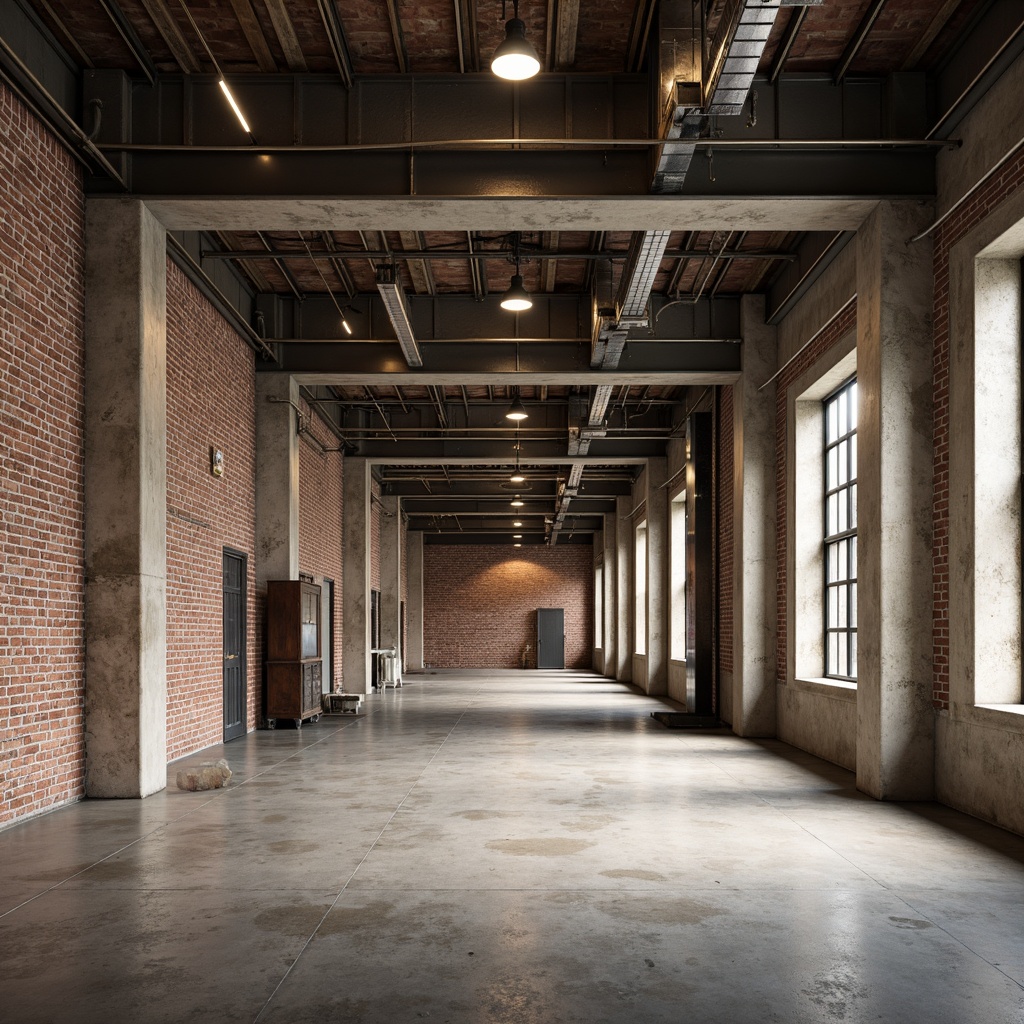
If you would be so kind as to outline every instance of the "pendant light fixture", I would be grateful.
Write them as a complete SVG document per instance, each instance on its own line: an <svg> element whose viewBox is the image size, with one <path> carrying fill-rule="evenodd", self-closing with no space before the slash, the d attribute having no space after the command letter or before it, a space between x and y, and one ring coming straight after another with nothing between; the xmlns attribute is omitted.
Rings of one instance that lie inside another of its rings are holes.
<svg viewBox="0 0 1024 1024"><path fill-rule="evenodd" d="M520 484L524 482L526 478L522 473L520 467L520 453L519 426L517 421L517 432L515 448L516 454L514 471L510 478L510 483Z"/></svg>
<svg viewBox="0 0 1024 1024"><path fill-rule="evenodd" d="M533 304L529 294L525 289L520 271L520 246L521 232L514 232L512 241L513 247L513 259L515 266L515 272L511 279L510 286L504 294L500 303L501 307L509 311L518 312L530 309Z"/></svg>
<svg viewBox="0 0 1024 1024"><path fill-rule="evenodd" d="M510 504L513 507L519 508L524 506L524 502L519 494L516 494Z"/></svg>
<svg viewBox="0 0 1024 1024"><path fill-rule="evenodd" d="M522 402L517 388L512 404L505 415L505 418L516 421L518 431L518 423L528 418L528 414ZM518 450L518 433L517 435L517 452Z"/></svg>
<svg viewBox="0 0 1024 1024"><path fill-rule="evenodd" d="M540 63L535 49L526 38L526 27L524 22L519 19L518 0L513 0L513 18L506 22L504 39L495 50L490 66L493 73L507 80L518 81L530 78L537 74L540 68Z"/></svg>

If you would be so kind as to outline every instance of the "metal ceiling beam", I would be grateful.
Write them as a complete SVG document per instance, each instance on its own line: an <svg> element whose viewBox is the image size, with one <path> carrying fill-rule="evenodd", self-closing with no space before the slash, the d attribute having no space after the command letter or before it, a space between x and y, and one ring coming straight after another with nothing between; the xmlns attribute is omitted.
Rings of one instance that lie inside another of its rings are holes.
<svg viewBox="0 0 1024 1024"><path fill-rule="evenodd" d="M578 341L564 342L550 341L539 344L459 342L419 342L424 366L420 369L408 368L397 342L299 343L279 346L280 368L298 377L300 383L414 385L471 384L558 384L564 386L613 383L698 384L734 382L740 370L740 346L733 342L630 342L616 371L592 370L588 354Z"/></svg>
<svg viewBox="0 0 1024 1024"><path fill-rule="evenodd" d="M334 0L317 0L321 16L331 47L336 66L345 86L350 89L353 83L353 71L348 44L343 24L338 14Z"/></svg>
<svg viewBox="0 0 1024 1024"><path fill-rule="evenodd" d="M388 14L394 48L399 70L402 74L407 73L409 64L407 51L399 13L396 0L386 0Z"/></svg>

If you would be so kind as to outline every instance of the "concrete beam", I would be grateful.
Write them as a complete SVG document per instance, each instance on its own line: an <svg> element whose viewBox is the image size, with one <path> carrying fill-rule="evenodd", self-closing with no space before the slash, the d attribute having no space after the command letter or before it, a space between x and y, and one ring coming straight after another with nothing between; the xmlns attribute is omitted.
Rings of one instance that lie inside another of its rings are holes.
<svg viewBox="0 0 1024 1024"><path fill-rule="evenodd" d="M299 572L299 442L296 424L299 391L297 383L289 375L277 373L258 376L256 380L256 545L255 576L258 593L265 593L267 580L296 580Z"/></svg>

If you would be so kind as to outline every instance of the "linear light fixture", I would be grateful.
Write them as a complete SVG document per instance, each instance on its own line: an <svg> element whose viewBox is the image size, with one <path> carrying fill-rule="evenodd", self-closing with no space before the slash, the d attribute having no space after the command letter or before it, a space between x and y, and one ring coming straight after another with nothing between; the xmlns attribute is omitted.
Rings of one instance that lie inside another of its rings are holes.
<svg viewBox="0 0 1024 1024"><path fill-rule="evenodd" d="M314 256L307 241L300 230L298 234L306 249L308 255L319 275L326 289L328 294L336 308L341 320L341 326L350 337L353 333L352 329L346 317L346 310L352 308L348 306L343 308L338 302L328 282Z"/></svg>
<svg viewBox="0 0 1024 1024"><path fill-rule="evenodd" d="M179 0L180 5L193 29L205 50L218 76L218 84L245 133L249 136L251 142L256 145L256 141L238 103L230 90L225 77L211 49L188 8L183 0Z"/></svg>
<svg viewBox="0 0 1024 1024"><path fill-rule="evenodd" d="M397 269L394 264L385 264L377 268L377 287L406 360L410 367L422 367L423 363L422 357L410 323L404 292L398 279Z"/></svg>

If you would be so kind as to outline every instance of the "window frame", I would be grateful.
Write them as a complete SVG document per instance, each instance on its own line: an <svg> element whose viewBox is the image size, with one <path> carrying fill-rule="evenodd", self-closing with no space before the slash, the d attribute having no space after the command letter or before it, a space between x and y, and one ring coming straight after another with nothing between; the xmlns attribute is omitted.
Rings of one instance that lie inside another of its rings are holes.
<svg viewBox="0 0 1024 1024"><path fill-rule="evenodd" d="M858 541L856 452L858 427L857 404L857 377L854 373L822 399L822 586L823 654L823 678L857 683L857 545ZM846 565L832 578L833 554L844 550ZM836 501L836 530L830 533L830 500L834 497ZM839 648L836 652L837 671L830 671L833 638ZM836 625L832 625L831 607L832 591L836 594ZM846 588L845 626L839 613L842 606L841 593ZM836 480L832 479L830 454L836 452ZM846 638L844 663L840 664L841 636ZM831 436L831 411L835 408L835 435ZM844 444L846 461L845 468L839 465ZM844 512L846 529L838 529ZM842 413L844 405L846 409L845 431Z"/></svg>

